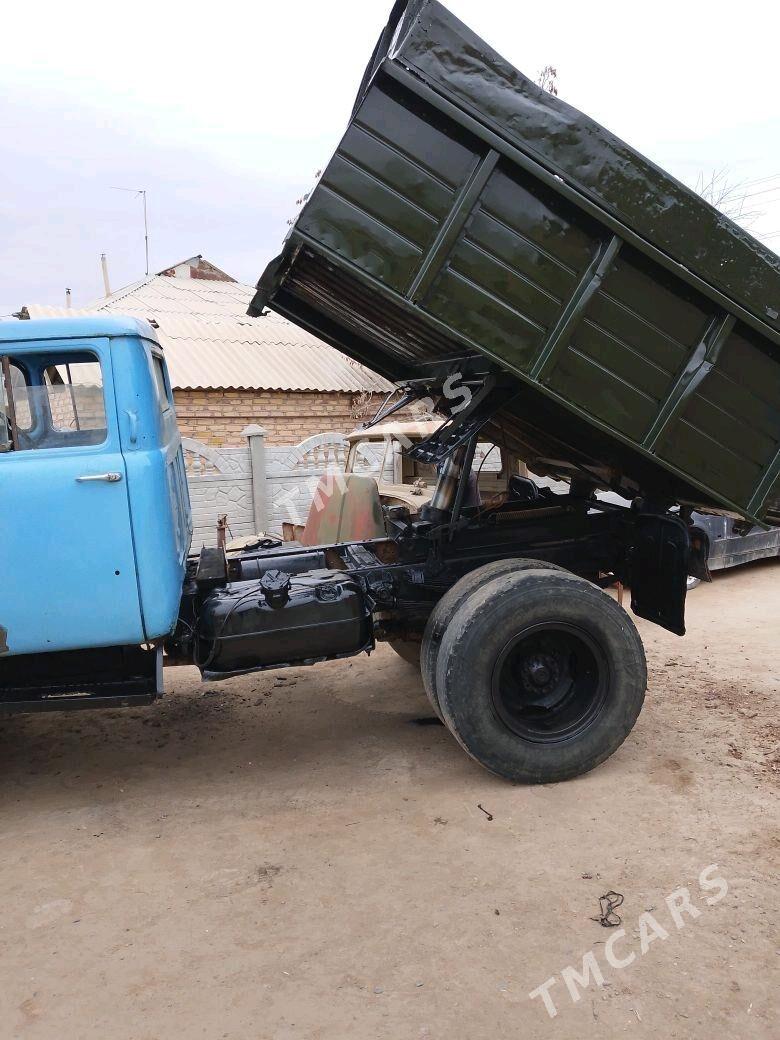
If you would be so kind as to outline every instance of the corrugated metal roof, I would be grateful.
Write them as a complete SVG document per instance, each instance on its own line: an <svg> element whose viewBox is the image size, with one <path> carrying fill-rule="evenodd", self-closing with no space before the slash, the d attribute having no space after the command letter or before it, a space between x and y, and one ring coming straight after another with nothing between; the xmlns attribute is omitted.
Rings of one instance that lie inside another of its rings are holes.
<svg viewBox="0 0 780 1040"><path fill-rule="evenodd" d="M384 379L288 322L269 315L260 324L228 321L212 322L176 317L157 316L159 338L167 357L173 385L178 388L229 387L240 389L342 391L368 391L387 392L391 385Z"/></svg>
<svg viewBox="0 0 780 1040"><path fill-rule="evenodd" d="M83 310L31 305L25 307L30 318L69 317L104 312L128 315L153 321L166 356L174 389L231 389L332 392L388 392L393 386L380 376L273 312L254 319L243 315L255 289L240 283L153 275Z"/></svg>
<svg viewBox="0 0 780 1040"><path fill-rule="evenodd" d="M152 310L156 314L175 314L187 316L238 318L246 314L247 307L255 291L252 287L236 282L152 275L90 305L89 310L111 310L115 312L128 313L127 307L132 307L133 312Z"/></svg>

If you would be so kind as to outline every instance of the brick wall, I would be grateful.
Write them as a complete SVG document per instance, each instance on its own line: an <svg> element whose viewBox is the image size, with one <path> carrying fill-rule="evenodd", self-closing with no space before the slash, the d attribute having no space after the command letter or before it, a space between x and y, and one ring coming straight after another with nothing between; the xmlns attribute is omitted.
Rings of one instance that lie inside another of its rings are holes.
<svg viewBox="0 0 780 1040"><path fill-rule="evenodd" d="M363 419L354 416L356 395L349 393L286 392L226 390L175 390L174 394L178 423L183 435L194 438L214 447L242 447L246 442L240 433L248 424L258 424L267 430L269 445L295 445L308 436L331 431L349 433ZM383 395L374 395L373 408L378 408Z"/></svg>

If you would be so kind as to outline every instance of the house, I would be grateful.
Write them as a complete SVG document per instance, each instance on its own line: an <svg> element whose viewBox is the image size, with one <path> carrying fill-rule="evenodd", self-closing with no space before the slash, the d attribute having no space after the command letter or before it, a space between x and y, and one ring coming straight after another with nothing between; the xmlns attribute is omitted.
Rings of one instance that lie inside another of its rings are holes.
<svg viewBox="0 0 780 1040"><path fill-rule="evenodd" d="M241 433L249 424L260 424L266 431L268 444L291 445L325 431L348 433L377 407L381 397L393 389L387 381L271 311L255 319L245 315L255 287L240 283L199 255L147 277L100 300L83 310L30 305L22 309L21 318L37 318L110 312L145 318L155 327L167 358L179 425L184 435L214 447L239 447L246 443Z"/></svg>

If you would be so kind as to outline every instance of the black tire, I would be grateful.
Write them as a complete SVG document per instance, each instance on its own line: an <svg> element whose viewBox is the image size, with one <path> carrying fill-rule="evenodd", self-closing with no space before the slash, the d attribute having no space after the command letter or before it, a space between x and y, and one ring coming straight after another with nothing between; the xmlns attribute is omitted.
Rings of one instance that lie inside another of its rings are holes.
<svg viewBox="0 0 780 1040"><path fill-rule="evenodd" d="M508 780L531 783L554 783L585 773L608 758L625 741L641 711L646 687L646 664L643 646L633 622L617 602L597 587L567 572L535 569L494 578L461 604L441 641L436 672L436 686L444 722L465 750L486 769Z"/></svg>
<svg viewBox="0 0 780 1040"><path fill-rule="evenodd" d="M396 639L388 641L391 648L406 662L418 669L421 667L421 646L420 642Z"/></svg>
<svg viewBox="0 0 780 1040"><path fill-rule="evenodd" d="M556 565L527 558L514 558L495 561L470 572L457 581L437 603L429 618L423 635L420 665L425 692L436 715L444 722L439 703L436 682L436 662L441 642L448 627L460 606L486 583L502 575L535 569L559 570L568 573Z"/></svg>

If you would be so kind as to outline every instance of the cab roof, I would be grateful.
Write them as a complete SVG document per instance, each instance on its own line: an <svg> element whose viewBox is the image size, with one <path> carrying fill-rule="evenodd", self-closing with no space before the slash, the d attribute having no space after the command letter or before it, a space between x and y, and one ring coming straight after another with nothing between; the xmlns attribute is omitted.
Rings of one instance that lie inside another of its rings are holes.
<svg viewBox="0 0 780 1040"><path fill-rule="evenodd" d="M53 340L132 336L158 342L154 329L147 321L133 317L96 314L92 316L28 320L0 321L0 343L39 340Z"/></svg>

